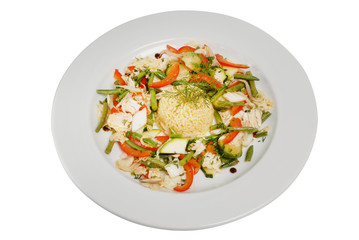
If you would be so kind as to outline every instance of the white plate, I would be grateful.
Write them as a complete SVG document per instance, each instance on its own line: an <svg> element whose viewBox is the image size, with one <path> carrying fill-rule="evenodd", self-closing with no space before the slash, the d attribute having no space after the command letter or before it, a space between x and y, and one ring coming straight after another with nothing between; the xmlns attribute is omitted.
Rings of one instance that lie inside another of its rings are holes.
<svg viewBox="0 0 359 240"><path fill-rule="evenodd" d="M157 14L144 17L125 23L103 35L84 50L74 61L61 80L54 100L52 116L52 128L54 140L59 156L66 171L73 181L88 197L107 210L123 218L141 224L158 228L187 230L211 227L241 218L261 208L276 198L292 183L303 167L309 155L314 141L317 124L316 104L310 83L302 67L288 51L269 35L254 26L232 17L212 13L189 11L177 11ZM205 179L201 173L196 175L194 183L189 192L181 193L150 190L140 185L136 180L115 168L114 162L122 152L116 146L110 157L103 153L109 137L106 133L95 134L96 122L96 107L98 100L104 98L96 94L96 89L112 87L114 68L122 69L137 56L153 55L163 49L167 43L178 47L191 40L208 44L216 52L220 53L234 61L251 65L255 74L261 78L258 88L264 90L275 103L273 114L268 123L271 127L270 135L264 143L256 143L254 157L252 163L244 163L242 158L236 174L230 174L227 169L213 179ZM200 25L195 24L198 20L202 21Z"/></svg>

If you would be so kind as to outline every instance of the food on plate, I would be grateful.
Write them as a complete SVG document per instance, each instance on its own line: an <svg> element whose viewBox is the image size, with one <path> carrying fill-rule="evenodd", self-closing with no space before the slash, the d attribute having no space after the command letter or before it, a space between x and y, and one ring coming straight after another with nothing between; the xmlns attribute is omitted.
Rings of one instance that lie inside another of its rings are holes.
<svg viewBox="0 0 359 240"><path fill-rule="evenodd" d="M256 83L260 79L253 75L249 65L233 62L218 54L214 54L209 46L191 42L177 49L169 45L160 53L155 54L155 58L137 58L126 67L123 76L117 68L114 72L114 89L102 90L97 90L98 94L106 95L105 99L99 103L97 112L98 124L96 132L102 130L111 132L108 145L105 150L105 154L110 154L113 148L118 144L123 153L119 156L116 166L123 171L128 172L141 182L144 186L154 189L166 189L182 192L187 190L195 183L196 175L201 170L206 178L212 178L223 169L237 165L243 155L243 162L250 162L254 153L253 142L255 138L264 140L268 136L269 126L263 127L263 122L271 116L271 110L273 103L262 91L256 88Z"/></svg>

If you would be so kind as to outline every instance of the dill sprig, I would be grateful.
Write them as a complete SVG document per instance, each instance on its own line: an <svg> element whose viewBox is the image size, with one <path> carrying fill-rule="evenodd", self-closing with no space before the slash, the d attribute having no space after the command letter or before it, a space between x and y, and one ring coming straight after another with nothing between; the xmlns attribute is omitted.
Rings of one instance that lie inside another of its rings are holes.
<svg viewBox="0 0 359 240"><path fill-rule="evenodd" d="M199 88L193 86L187 85L182 85L178 86L174 86L173 90L171 91L167 91L162 95L165 97L174 98L176 99L178 103L176 107L178 107L183 104L189 103L194 105L197 109L198 108L198 104L202 101L207 107L210 103L210 101L208 96L205 91Z"/></svg>

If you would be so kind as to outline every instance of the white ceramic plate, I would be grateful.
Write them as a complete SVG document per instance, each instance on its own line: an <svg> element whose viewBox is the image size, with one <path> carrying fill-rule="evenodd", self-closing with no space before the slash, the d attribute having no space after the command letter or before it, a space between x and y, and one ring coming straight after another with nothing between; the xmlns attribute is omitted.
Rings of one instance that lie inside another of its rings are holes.
<svg viewBox="0 0 359 240"><path fill-rule="evenodd" d="M316 104L310 83L302 67L288 51L269 35L254 26L232 17L213 13L189 11L177 11L157 14L144 17L125 23L103 35L84 50L74 61L61 80L54 100L52 116L52 131L58 153L64 167L75 184L92 200L109 211L123 218L141 224L158 228L187 230L211 227L241 218L261 208L276 198L292 183L303 167L310 153L315 137L317 122ZM264 143L255 143L255 153L251 163L244 163L243 158L237 167L238 172L232 175L227 169L213 179L207 179L197 173L191 190L183 193L154 191L142 186L130 176L116 169L114 163L121 153L117 145L109 157L104 152L108 139L108 133L95 134L96 122L96 105L103 97L96 94L96 88L112 88L114 68L122 69L137 56L151 56L163 49L167 43L178 46L192 40L209 45L215 52L220 53L234 61L251 65L254 73L261 78L258 88L264 91L275 103L272 116L267 123L271 126L270 135ZM202 20L200 25L195 25L198 19Z"/></svg>

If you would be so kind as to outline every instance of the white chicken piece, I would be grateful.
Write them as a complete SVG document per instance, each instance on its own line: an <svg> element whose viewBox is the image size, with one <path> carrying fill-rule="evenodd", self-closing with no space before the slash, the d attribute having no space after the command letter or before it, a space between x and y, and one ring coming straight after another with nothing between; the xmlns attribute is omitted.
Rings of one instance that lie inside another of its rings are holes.
<svg viewBox="0 0 359 240"><path fill-rule="evenodd" d="M254 138L252 133L244 132L243 139L242 138L242 143L244 147L248 147L250 145Z"/></svg>
<svg viewBox="0 0 359 240"><path fill-rule="evenodd" d="M125 135L125 131L123 132L116 132L111 135L110 138L111 141L120 142L123 144L127 139Z"/></svg>
<svg viewBox="0 0 359 240"><path fill-rule="evenodd" d="M201 139L196 140L194 143L192 143L188 146L189 150L195 151L194 155L192 156L196 157L197 156L206 149L206 147L203 143Z"/></svg>
<svg viewBox="0 0 359 240"><path fill-rule="evenodd" d="M120 112L118 113L114 113L109 115L107 121L107 125L112 128L116 130L116 132L125 132L129 130L129 127L132 120L132 115L128 113Z"/></svg>
<svg viewBox="0 0 359 240"><path fill-rule="evenodd" d="M226 110L228 111L220 111L219 113L222 119L223 123L227 126L228 126L230 122L233 117L230 110Z"/></svg>
<svg viewBox="0 0 359 240"><path fill-rule="evenodd" d="M181 184L182 180L183 179L179 176L172 178L170 176L166 175L164 178L164 180L160 182L160 186L163 187L167 188L167 189L171 190Z"/></svg>
<svg viewBox="0 0 359 240"><path fill-rule="evenodd" d="M127 94L120 102L118 105L122 106L122 110L125 112L131 113L133 115L140 109L141 105L136 101L132 98L132 94Z"/></svg>
<svg viewBox="0 0 359 240"><path fill-rule="evenodd" d="M169 58L155 59L148 57L144 57L146 58L140 58L136 60L129 64L129 66L135 66L136 69L143 69L148 68L151 72L155 72L158 70L165 70L169 61Z"/></svg>
<svg viewBox="0 0 359 240"><path fill-rule="evenodd" d="M250 100L246 97L246 95L240 92L228 92L223 95L224 98L231 102L240 102L245 100L248 101Z"/></svg>
<svg viewBox="0 0 359 240"><path fill-rule="evenodd" d="M176 177L184 173L185 171L183 167L184 166L179 166L175 164L171 163L168 164L164 167L166 170L169 176L172 178Z"/></svg>
<svg viewBox="0 0 359 240"><path fill-rule="evenodd" d="M234 74L238 72L238 70L239 69L230 67L224 66L223 65L223 69L225 69L226 75L227 75L229 79L233 79Z"/></svg>
<svg viewBox="0 0 359 240"><path fill-rule="evenodd" d="M221 161L219 156L210 152L207 152L204 156L202 166L207 168L209 169L213 169L217 171L218 172L220 172Z"/></svg>
<svg viewBox="0 0 359 240"><path fill-rule="evenodd" d="M264 111L269 111L274 105L274 103L265 95L263 91L259 90L258 89L258 94L256 98L252 100L254 101L253 102L257 104L260 109Z"/></svg>
<svg viewBox="0 0 359 240"><path fill-rule="evenodd" d="M132 171L132 167L131 166L134 160L134 157L126 155L124 152L120 157L120 159L116 161L116 167L126 172L130 172Z"/></svg>
<svg viewBox="0 0 359 240"><path fill-rule="evenodd" d="M262 124L261 118L262 116L262 111L258 109L252 109L245 111L241 111L237 113L234 117L240 119L243 127L247 127L260 128L260 127Z"/></svg>
<svg viewBox="0 0 359 240"><path fill-rule="evenodd" d="M132 124L132 131L135 132L136 132L141 129L146 125L147 121L147 110L148 109L144 108L143 109L135 113L133 117Z"/></svg>

